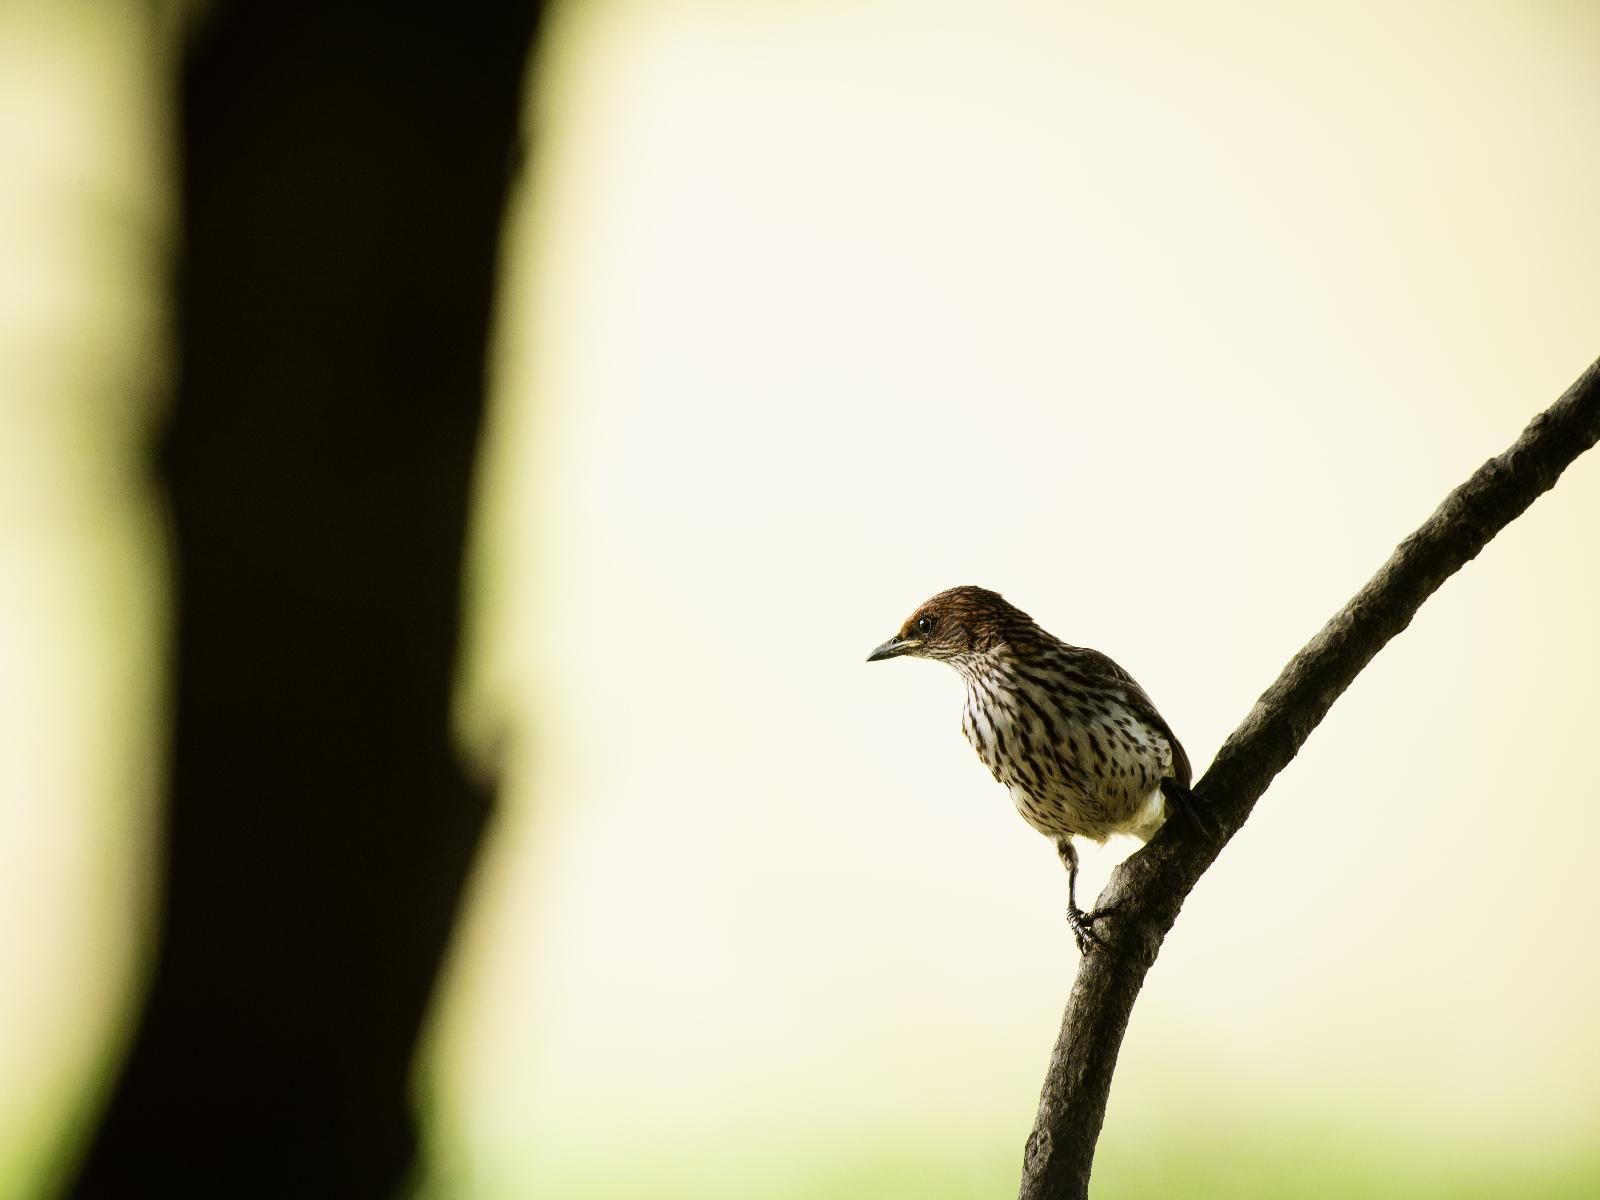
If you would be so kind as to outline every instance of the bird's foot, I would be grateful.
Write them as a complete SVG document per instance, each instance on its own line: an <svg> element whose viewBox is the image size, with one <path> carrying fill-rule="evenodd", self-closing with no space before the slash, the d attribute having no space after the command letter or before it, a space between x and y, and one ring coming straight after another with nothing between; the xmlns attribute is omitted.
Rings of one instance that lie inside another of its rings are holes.
<svg viewBox="0 0 1600 1200"><path fill-rule="evenodd" d="M1073 933L1081 955L1086 957L1095 948L1106 948L1107 944L1093 929L1093 923L1107 914L1100 910L1085 912L1074 905L1067 909L1067 921Z"/></svg>

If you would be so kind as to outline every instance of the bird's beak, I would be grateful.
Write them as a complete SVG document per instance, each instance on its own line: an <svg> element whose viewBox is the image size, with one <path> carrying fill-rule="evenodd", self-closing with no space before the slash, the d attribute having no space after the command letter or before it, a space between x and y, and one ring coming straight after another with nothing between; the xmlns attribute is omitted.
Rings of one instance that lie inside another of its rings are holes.
<svg viewBox="0 0 1600 1200"><path fill-rule="evenodd" d="M897 636L891 638L873 650L869 655L866 661L870 662L883 660L907 654L919 648L923 643L921 639L915 638L901 638Z"/></svg>

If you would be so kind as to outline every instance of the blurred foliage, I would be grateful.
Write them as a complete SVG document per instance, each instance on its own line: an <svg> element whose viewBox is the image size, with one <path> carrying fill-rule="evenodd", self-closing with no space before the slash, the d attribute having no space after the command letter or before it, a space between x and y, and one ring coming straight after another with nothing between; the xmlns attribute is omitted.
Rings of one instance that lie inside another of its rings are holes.
<svg viewBox="0 0 1600 1200"><path fill-rule="evenodd" d="M1432 1146L1403 1146L1319 1132L1265 1128L1244 1133L1204 1135L1194 1131L1159 1126L1141 1146L1110 1138L1102 1145L1091 1191L1096 1200L1326 1200L1337 1197L1389 1200L1586 1200L1600 1193L1600 1147L1582 1157L1485 1159ZM631 1159L626 1145L576 1157L559 1152L508 1180L464 1179L435 1185L427 1200L469 1196L476 1200L515 1200L533 1194L585 1200L743 1200L755 1194L773 1200L979 1200L1013 1194L1020 1171L1021 1145L973 1145L954 1137L936 1144L846 1145L820 1140L816 1155L775 1155L760 1145L729 1146L712 1160L650 1155Z"/></svg>

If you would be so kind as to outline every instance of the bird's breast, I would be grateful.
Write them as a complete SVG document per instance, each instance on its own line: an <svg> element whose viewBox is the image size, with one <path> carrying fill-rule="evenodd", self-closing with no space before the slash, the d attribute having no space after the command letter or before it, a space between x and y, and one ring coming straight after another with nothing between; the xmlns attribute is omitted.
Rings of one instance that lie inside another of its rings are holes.
<svg viewBox="0 0 1600 1200"><path fill-rule="evenodd" d="M1031 784L1042 788L1048 786L1050 776L1055 773L1056 748L1040 723L1032 720L1019 704L1015 694L999 687L975 683L969 686L963 717L963 731L981 760L999 782L1009 787Z"/></svg>
<svg viewBox="0 0 1600 1200"><path fill-rule="evenodd" d="M1076 835L1102 840L1114 832L1136 832L1147 837L1160 822L1159 780L1170 767L1170 748L1164 737L1135 718L1127 707L1103 696L1091 704L1061 704L1049 693L1004 686L1003 681L969 679L962 730L984 764L1011 795L1021 815L1039 831L1053 837Z"/></svg>

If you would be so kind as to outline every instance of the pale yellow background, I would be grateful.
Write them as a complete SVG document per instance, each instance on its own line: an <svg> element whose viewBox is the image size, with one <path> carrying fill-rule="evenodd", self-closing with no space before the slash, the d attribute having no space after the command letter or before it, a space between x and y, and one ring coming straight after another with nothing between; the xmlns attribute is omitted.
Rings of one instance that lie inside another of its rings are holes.
<svg viewBox="0 0 1600 1200"><path fill-rule="evenodd" d="M1588 5L1118 5L642 0L567 4L554 18L532 113L537 159L511 227L475 593L482 603L461 705L463 738L487 746L509 729L508 789L418 1084L431 1112L441 1196L1001 1195L1011 1189L1075 956L1062 921L1062 872L959 737L957 677L933 664L861 661L926 594L960 581L996 587L1064 638L1108 650L1144 682L1201 767L1281 666L1443 496L1600 352L1600 10ZM1102 1146L1102 1195L1215 1194L1319 1194L1352 1171L1405 1196L1471 1177L1496 1194L1585 1194L1600 1186L1595 737L1600 701L1600 458L1574 470L1445 589L1349 691L1189 902L1133 1017ZM0 1173L27 1195L95 1091L139 952L159 733L160 542L136 455L164 384L168 37L96 5L13 5L0 16L0 909ZM1127 843L1088 859L1095 885Z"/></svg>

